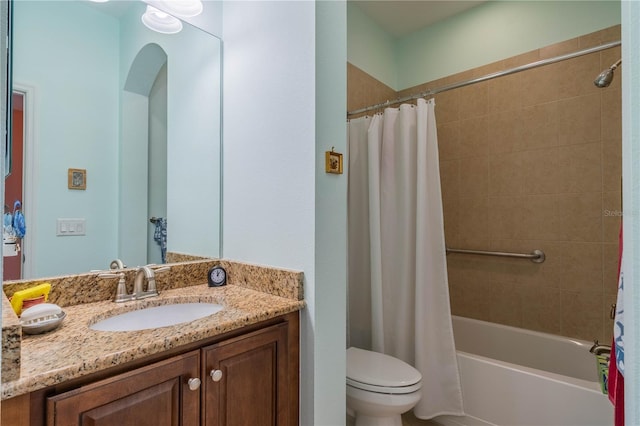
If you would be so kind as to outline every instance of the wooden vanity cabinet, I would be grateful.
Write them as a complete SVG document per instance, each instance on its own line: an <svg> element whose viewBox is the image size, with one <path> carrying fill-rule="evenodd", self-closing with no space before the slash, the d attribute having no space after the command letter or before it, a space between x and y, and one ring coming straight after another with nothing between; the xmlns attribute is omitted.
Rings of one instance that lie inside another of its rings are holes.
<svg viewBox="0 0 640 426"><path fill-rule="evenodd" d="M288 359L286 355L287 341L287 324L279 324L253 333L206 347L202 349L203 359L203 426L280 426L289 425L288 410L287 404L289 389L287 377Z"/></svg>
<svg viewBox="0 0 640 426"><path fill-rule="evenodd" d="M189 379L198 379L200 370L200 351L193 351L186 354L181 355L107 379L55 396L47 398L47 426L112 426L123 425L186 426L199 426L200 408L200 387L190 390Z"/></svg>
<svg viewBox="0 0 640 426"><path fill-rule="evenodd" d="M249 327L251 331L214 338L190 345L181 352L174 350L165 359L131 369L109 377L84 381L70 390L60 392L51 387L2 402L2 426L254 426L294 426L298 424L299 324L298 311L260 325ZM200 379L200 386L196 388L194 382L189 379Z"/></svg>

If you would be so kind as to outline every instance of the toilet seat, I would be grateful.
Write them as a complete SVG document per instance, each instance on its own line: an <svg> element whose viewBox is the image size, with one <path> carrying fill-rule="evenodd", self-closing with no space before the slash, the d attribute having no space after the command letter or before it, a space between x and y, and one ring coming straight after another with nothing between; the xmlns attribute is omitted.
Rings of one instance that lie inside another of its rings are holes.
<svg viewBox="0 0 640 426"><path fill-rule="evenodd" d="M372 392L390 394L405 394L415 392L421 388L421 373L407 363L388 355L352 347L347 349L347 385L360 389Z"/></svg>

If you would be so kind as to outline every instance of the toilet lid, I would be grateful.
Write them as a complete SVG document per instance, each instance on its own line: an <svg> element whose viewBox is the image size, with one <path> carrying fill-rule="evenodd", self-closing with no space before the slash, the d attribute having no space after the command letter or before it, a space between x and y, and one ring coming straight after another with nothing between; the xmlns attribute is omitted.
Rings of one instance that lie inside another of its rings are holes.
<svg viewBox="0 0 640 426"><path fill-rule="evenodd" d="M398 359L385 354L365 350L353 347L347 349L347 383L352 386L362 389L376 392L393 393L408 393L420 389L422 376L420 372L408 364Z"/></svg>

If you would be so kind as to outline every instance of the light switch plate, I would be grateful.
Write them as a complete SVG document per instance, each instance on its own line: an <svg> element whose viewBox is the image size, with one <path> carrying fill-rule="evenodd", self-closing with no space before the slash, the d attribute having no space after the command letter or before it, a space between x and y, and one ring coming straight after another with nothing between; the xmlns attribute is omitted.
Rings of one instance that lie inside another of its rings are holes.
<svg viewBox="0 0 640 426"><path fill-rule="evenodd" d="M56 236L76 236L85 235L86 231L86 219L82 218L58 218L57 221Z"/></svg>

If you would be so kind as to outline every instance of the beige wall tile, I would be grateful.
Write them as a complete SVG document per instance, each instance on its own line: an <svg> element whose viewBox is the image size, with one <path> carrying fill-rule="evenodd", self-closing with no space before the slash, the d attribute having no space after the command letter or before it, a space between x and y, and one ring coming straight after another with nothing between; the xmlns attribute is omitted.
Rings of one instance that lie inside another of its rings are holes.
<svg viewBox="0 0 640 426"><path fill-rule="evenodd" d="M490 316L491 292L491 283L477 281L466 281L463 286L456 286L452 296L452 314L472 318L488 321Z"/></svg>
<svg viewBox="0 0 640 426"><path fill-rule="evenodd" d="M560 182L560 186L561 192L598 192L602 190L602 181L601 146L600 142L585 144L560 147L558 151L558 159L562 178Z"/></svg>
<svg viewBox="0 0 640 426"><path fill-rule="evenodd" d="M512 283L493 283L491 289L491 301L489 311L489 320L492 322L518 327L522 327L522 307L523 303L520 286Z"/></svg>
<svg viewBox="0 0 640 426"><path fill-rule="evenodd" d="M602 160L603 182L603 191L614 191L621 192L621 187L622 165L621 138L611 139L603 136L602 143Z"/></svg>
<svg viewBox="0 0 640 426"><path fill-rule="evenodd" d="M485 81L468 86L457 89L459 93L459 118L463 120L480 116L486 115L488 108L488 85Z"/></svg>
<svg viewBox="0 0 640 426"><path fill-rule="evenodd" d="M483 283L489 285L491 284L493 275L493 268L490 262L486 261L491 258L483 256L453 253L449 253L447 257L449 276L453 280L466 288L477 285L473 283ZM489 297L489 293L487 290L487 300ZM463 247L454 247L457 248L465 248Z"/></svg>
<svg viewBox="0 0 640 426"><path fill-rule="evenodd" d="M622 200L620 191L610 191L602 193L603 201L602 213L603 219L603 232L602 241L609 243L617 243L619 239L619 234L623 211L622 208Z"/></svg>
<svg viewBox="0 0 640 426"><path fill-rule="evenodd" d="M551 148L528 151L522 154L524 158L523 163L524 186L523 191L524 194L553 194L561 192L563 187L562 181L563 177L559 159L557 146Z"/></svg>
<svg viewBox="0 0 640 426"><path fill-rule="evenodd" d="M461 197L471 197L488 196L488 158L484 156L482 157L464 158L460 160L460 171L459 192Z"/></svg>
<svg viewBox="0 0 640 426"><path fill-rule="evenodd" d="M459 152L460 158L471 157L486 156L488 153L488 142L489 134L488 119L486 115L481 117L464 120L459 121L459 132L460 150Z"/></svg>
<svg viewBox="0 0 640 426"><path fill-rule="evenodd" d="M458 120L460 116L460 104L458 91L454 90L435 95L435 113L437 121L440 124Z"/></svg>
<svg viewBox="0 0 640 426"><path fill-rule="evenodd" d="M507 271L514 271L518 273L503 278L497 275L494 279L497 282L513 282L523 285L535 286L541 294L549 289L561 289L562 281L561 273L565 268L562 254L565 249L564 244L560 242L537 240L501 240L493 242L493 250L521 253L531 253L535 250L540 250L544 252L546 258L543 263L535 263L527 260L505 259L502 261L506 264L508 261L510 265Z"/></svg>
<svg viewBox="0 0 640 426"><path fill-rule="evenodd" d="M558 145L559 125L558 102L545 103L523 108L518 123L521 127L519 145L518 150L533 150L533 149L554 147Z"/></svg>
<svg viewBox="0 0 640 426"><path fill-rule="evenodd" d="M519 239L523 239L532 240L536 239L545 240L553 240L557 239L559 228L558 199L558 195L529 195L522 198L521 210L522 218L516 228L516 234Z"/></svg>
<svg viewBox="0 0 640 426"><path fill-rule="evenodd" d="M518 231L523 218L522 204L524 199L522 196L500 196L498 197L490 196L488 200L489 229L490 235L492 240L510 240L518 238Z"/></svg>
<svg viewBox="0 0 640 426"><path fill-rule="evenodd" d="M518 151L521 147L520 141L522 137L522 133L523 129L520 123L522 123L522 110L512 110L488 115L489 154L500 154Z"/></svg>
<svg viewBox="0 0 640 426"><path fill-rule="evenodd" d="M604 342L604 336L602 335L604 323L602 309L603 311L602 292L586 291L577 292L569 291L561 291L562 317L562 334L569 336L573 336L582 339L592 341L596 339Z"/></svg>
<svg viewBox="0 0 640 426"><path fill-rule="evenodd" d="M539 67L520 73L522 88L522 97L521 101L523 106L528 106L555 101L557 98L559 84L559 80L556 75L551 72L545 67Z"/></svg>
<svg viewBox="0 0 640 426"><path fill-rule="evenodd" d="M460 158L460 138L459 123L456 121L437 125L439 160L452 160Z"/></svg>
<svg viewBox="0 0 640 426"><path fill-rule="evenodd" d="M602 206L602 193L596 192L597 193L564 194L558 198L558 216L559 220L558 239L565 241L602 242L603 223Z"/></svg>
<svg viewBox="0 0 640 426"><path fill-rule="evenodd" d="M372 77L363 71L351 64L347 62L347 89L348 93L347 100L347 110L349 111L365 107L391 99L395 99L397 95L395 91Z"/></svg>
<svg viewBox="0 0 640 426"><path fill-rule="evenodd" d="M539 49L535 49L535 50L528 52L512 57L503 60L500 62L504 65L503 69L509 69L529 64L540 60L540 53Z"/></svg>
<svg viewBox="0 0 640 426"><path fill-rule="evenodd" d="M440 172L441 186L442 198L448 198L459 196L459 160L441 160L439 166Z"/></svg>
<svg viewBox="0 0 640 426"><path fill-rule="evenodd" d="M530 285L525 285L521 288L523 300L527 301L522 305L522 326L528 329L555 334L562 334L562 312L563 308L560 296L562 292L558 289L547 289L543 292L534 284Z"/></svg>
<svg viewBox="0 0 640 426"><path fill-rule="evenodd" d="M595 77L602 71L600 67L600 59L597 54L591 54L560 62L553 65L549 72L555 74L558 81L558 90L557 99L562 99L591 94L600 93L600 89L593 84Z"/></svg>
<svg viewBox="0 0 640 426"><path fill-rule="evenodd" d="M521 283L520 279L522 275L536 273L529 268L533 263L519 259L495 256L497 257L487 257L485 261L490 269L490 281L496 285L501 284L517 285ZM486 250L505 252L520 253L526 253L530 251L529 248L518 248L520 240L500 240L498 241L492 240L491 244Z"/></svg>
<svg viewBox="0 0 640 426"><path fill-rule="evenodd" d="M447 246L455 247L459 245L458 240L459 228L458 224L459 220L458 218L459 212L459 201L458 197L448 197L443 199L443 211L445 242Z"/></svg>
<svg viewBox="0 0 640 426"><path fill-rule="evenodd" d="M563 291L590 292L603 292L603 251L602 244L592 243L582 243L578 242L572 243L563 243L564 249L560 256L560 259L563 265L563 269L559 271L561 288Z"/></svg>
<svg viewBox="0 0 640 426"><path fill-rule="evenodd" d="M589 143L600 140L601 124L601 97L599 93L582 96L560 100L558 106L558 118L559 122L558 135L558 141L559 145L565 145Z"/></svg>
<svg viewBox="0 0 640 426"><path fill-rule="evenodd" d="M489 158L489 195L515 195L524 193L525 185L525 171L524 167L525 161L525 154L518 152L514 153L498 154Z"/></svg>
<svg viewBox="0 0 640 426"><path fill-rule="evenodd" d="M494 113L517 109L521 107L521 91L522 93L521 79L520 75L516 74L510 75L488 81L488 113Z"/></svg>
<svg viewBox="0 0 640 426"><path fill-rule="evenodd" d="M485 196L471 198L463 197L459 198L458 227L458 242L462 248L469 249L487 249L490 239L488 216L488 198Z"/></svg>
<svg viewBox="0 0 640 426"><path fill-rule="evenodd" d="M578 50L579 42L579 38L574 38L545 47L539 49L541 59L551 58L573 52Z"/></svg>
<svg viewBox="0 0 640 426"><path fill-rule="evenodd" d="M621 38L621 28L620 24L615 26L579 37L579 48L582 49L595 46L614 41L619 41Z"/></svg>
<svg viewBox="0 0 640 426"><path fill-rule="evenodd" d="M602 140L620 140L622 136L622 117L621 94L621 90L613 90L603 91L601 96L602 108L602 113L601 118L602 124L601 128L602 134Z"/></svg>

